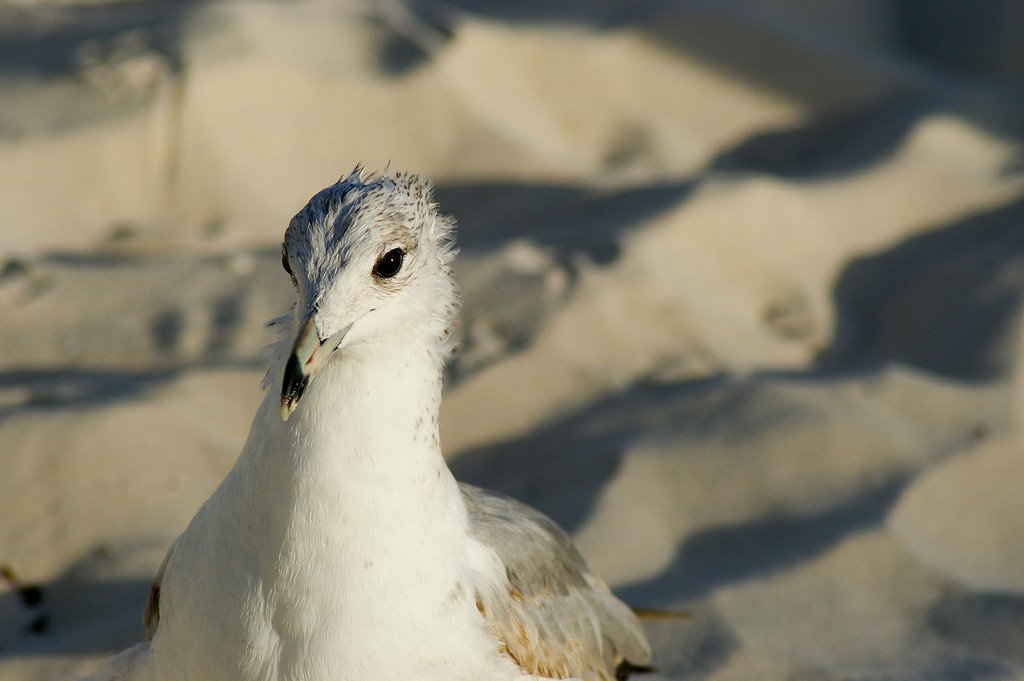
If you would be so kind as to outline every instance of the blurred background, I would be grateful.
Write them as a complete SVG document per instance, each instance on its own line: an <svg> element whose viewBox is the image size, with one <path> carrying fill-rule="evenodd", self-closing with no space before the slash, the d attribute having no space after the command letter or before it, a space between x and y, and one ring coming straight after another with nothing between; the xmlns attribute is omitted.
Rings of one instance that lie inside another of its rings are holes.
<svg viewBox="0 0 1024 681"><path fill-rule="evenodd" d="M592 565L635 607L686 609L692 617L649 622L659 679L1024 679L1024 455L1020 320L1024 275L1024 6L1022 0L772 0L457 2L287 0L6 2L0 11L0 678L24 681L88 673L106 656L142 638L141 613L152 576L170 544L235 461L260 398L263 348L275 339L264 323L288 310L293 292L278 258L283 228L310 196L353 168L411 170L432 177L441 209L459 220L462 352L450 367L442 416L443 443L456 476L533 503L569 529Z"/></svg>

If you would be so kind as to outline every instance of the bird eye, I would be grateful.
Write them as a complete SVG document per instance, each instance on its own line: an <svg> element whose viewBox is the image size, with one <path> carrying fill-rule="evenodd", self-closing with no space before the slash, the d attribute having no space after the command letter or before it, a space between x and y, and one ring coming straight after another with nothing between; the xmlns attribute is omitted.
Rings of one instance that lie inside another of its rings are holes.
<svg viewBox="0 0 1024 681"><path fill-rule="evenodd" d="M292 278L293 282L297 282L296 278L292 270L289 262L286 248L282 245L282 252L281 259L283 268L290 277Z"/></svg>
<svg viewBox="0 0 1024 681"><path fill-rule="evenodd" d="M396 248L389 251L379 259L373 269L373 274L381 278L390 278L394 276L398 273L402 266L405 253L402 248Z"/></svg>

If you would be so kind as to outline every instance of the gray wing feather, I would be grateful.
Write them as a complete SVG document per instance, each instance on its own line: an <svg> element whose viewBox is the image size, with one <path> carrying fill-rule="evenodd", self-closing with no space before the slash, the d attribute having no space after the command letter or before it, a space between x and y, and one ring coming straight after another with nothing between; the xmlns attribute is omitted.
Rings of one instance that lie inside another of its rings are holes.
<svg viewBox="0 0 1024 681"><path fill-rule="evenodd" d="M508 654L528 673L555 678L575 677L589 681L609 681L616 678L617 669L625 662L641 666L650 660L651 650L642 626L633 611L614 596L600 578L590 570L565 531L543 514L515 500L464 484L460 485L469 515L470 536L493 549L505 566L510 588L508 595L478 594L478 607L502 641Z"/></svg>

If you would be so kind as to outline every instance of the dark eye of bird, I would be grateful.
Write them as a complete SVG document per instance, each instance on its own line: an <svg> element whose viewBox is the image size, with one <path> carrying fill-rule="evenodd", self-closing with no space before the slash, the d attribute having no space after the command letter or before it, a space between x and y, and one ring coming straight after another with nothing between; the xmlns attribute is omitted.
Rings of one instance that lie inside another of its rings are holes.
<svg viewBox="0 0 1024 681"><path fill-rule="evenodd" d="M373 269L373 274L381 278L389 278L394 276L398 273L402 266L405 253L401 248L396 248L389 251L380 258Z"/></svg>
<svg viewBox="0 0 1024 681"><path fill-rule="evenodd" d="M291 268L288 258L287 251L283 245L282 250L281 260L283 268L293 281L293 282L297 283L296 278Z"/></svg>
<svg viewBox="0 0 1024 681"><path fill-rule="evenodd" d="M290 276L294 276L288 260L287 250L283 246L282 248L281 259L283 268Z"/></svg>

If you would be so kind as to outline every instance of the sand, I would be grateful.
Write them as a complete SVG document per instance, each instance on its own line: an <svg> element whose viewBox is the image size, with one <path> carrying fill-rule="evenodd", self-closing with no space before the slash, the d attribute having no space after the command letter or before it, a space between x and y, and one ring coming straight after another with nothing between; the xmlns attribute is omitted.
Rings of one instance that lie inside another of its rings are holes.
<svg viewBox="0 0 1024 681"><path fill-rule="evenodd" d="M441 206L459 220L463 352L450 369L442 415L442 440L457 477L515 495L566 525L593 566L634 606L689 611L691 618L648 620L659 679L1024 679L1024 368L1019 318L1024 305L1024 167L1014 89L935 70L893 51L892 7L885 3L773 3L490 4L236 2L10 3L0 5L0 437L0 679L34 681L81 674L142 637L141 614L150 581L169 544L231 467L260 398L262 348L274 339L264 322L286 311L292 291L277 255L284 226L309 196L357 164L419 171L433 178Z"/></svg>

